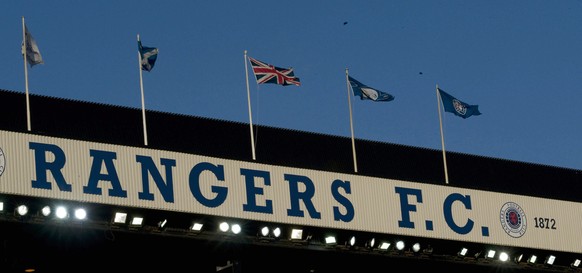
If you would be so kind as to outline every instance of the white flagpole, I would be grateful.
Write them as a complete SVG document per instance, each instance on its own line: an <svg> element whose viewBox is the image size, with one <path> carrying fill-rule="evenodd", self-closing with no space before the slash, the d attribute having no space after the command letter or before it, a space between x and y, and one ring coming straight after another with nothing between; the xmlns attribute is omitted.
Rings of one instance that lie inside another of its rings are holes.
<svg viewBox="0 0 582 273"><path fill-rule="evenodd" d="M144 145L146 146L148 145L147 134L146 123L145 108L144 95L142 69L142 63L141 54L138 48L138 66L140 78L141 99L142 111L143 128L144 140ZM137 40L139 43L140 39L139 34L137 34Z"/></svg>
<svg viewBox="0 0 582 273"><path fill-rule="evenodd" d="M27 44L25 27L25 20L23 15L22 19L22 23L23 41L22 48L21 50L24 57L24 67L25 81L26 103L27 123L27 127L28 131L31 131L31 123L30 110L29 93L28 78L27 61L27 57L26 44Z"/></svg>
<svg viewBox="0 0 582 273"><path fill-rule="evenodd" d="M442 151L444 167L445 181L447 185L449 183L447 167L446 158L445 148L443 130L441 112L440 106L441 104L441 100L440 95L438 89L438 84L436 85L437 101L439 118L440 130L441 137Z"/></svg>
<svg viewBox="0 0 582 273"><path fill-rule="evenodd" d="M355 146L354 133L352 117L352 110L351 101L350 86L351 88L349 81L348 70L347 68L345 69L346 75L347 90L348 100L350 119L351 137L353 156L354 168L354 172L356 173L358 172L357 168L356 153Z"/></svg>
<svg viewBox="0 0 582 273"><path fill-rule="evenodd" d="M250 134L251 139L252 157L253 160L256 160L255 149L254 136L253 131L252 114L251 110L250 93L248 75L248 67L247 50L245 50L244 53L245 66L246 80L246 84L247 92L249 116Z"/></svg>

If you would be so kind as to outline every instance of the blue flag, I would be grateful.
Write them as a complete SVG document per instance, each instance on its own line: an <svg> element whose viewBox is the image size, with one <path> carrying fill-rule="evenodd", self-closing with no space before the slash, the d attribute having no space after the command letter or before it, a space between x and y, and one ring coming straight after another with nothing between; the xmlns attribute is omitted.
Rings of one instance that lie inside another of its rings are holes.
<svg viewBox="0 0 582 273"><path fill-rule="evenodd" d="M368 86L358 81L350 76L348 77L354 96L359 96L361 100L384 101L390 101L394 100L394 96L376 89Z"/></svg>
<svg viewBox="0 0 582 273"><path fill-rule="evenodd" d="M481 115L478 109L478 105L470 105L455 98L439 88L437 88L443 104L444 109L446 112L450 112L456 115L465 119L473 115Z"/></svg>
<svg viewBox="0 0 582 273"><path fill-rule="evenodd" d="M138 40L138 48L141 58L141 64L142 70L148 71L148 72L152 70L158 55L158 49L153 47L146 47L142 46L142 44L140 40Z"/></svg>
<svg viewBox="0 0 582 273"><path fill-rule="evenodd" d="M37 44L36 42L28 30L28 29L25 25L25 41L23 41L23 45L22 52L23 55L26 54L26 59L27 61L30 65L32 67L37 64L44 64L42 57Z"/></svg>

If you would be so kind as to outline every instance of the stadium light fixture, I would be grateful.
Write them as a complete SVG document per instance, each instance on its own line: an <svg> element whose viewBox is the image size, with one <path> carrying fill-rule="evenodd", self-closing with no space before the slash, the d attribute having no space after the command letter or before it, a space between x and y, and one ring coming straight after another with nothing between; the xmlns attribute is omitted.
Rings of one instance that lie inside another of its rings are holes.
<svg viewBox="0 0 582 273"><path fill-rule="evenodd" d="M555 261L556 257L553 255L548 255L545 260L544 263L544 264L549 265L553 265Z"/></svg>
<svg viewBox="0 0 582 273"><path fill-rule="evenodd" d="M580 259L576 259L571 263L570 267L572 268L576 268L580 267L580 265L582 261Z"/></svg>
<svg viewBox="0 0 582 273"><path fill-rule="evenodd" d="M52 210L50 206L47 205L45 206L41 209L41 214L46 217L50 216L52 212Z"/></svg>
<svg viewBox="0 0 582 273"><path fill-rule="evenodd" d="M414 253L418 253L420 251L421 247L419 243L416 243L412 246L412 250Z"/></svg>
<svg viewBox="0 0 582 273"><path fill-rule="evenodd" d="M346 242L349 247L354 247L356 242L356 237L354 236L352 236L349 241Z"/></svg>
<svg viewBox="0 0 582 273"><path fill-rule="evenodd" d="M365 247L369 249L373 249L375 246L376 242L375 238L372 238L365 243Z"/></svg>
<svg viewBox="0 0 582 273"><path fill-rule="evenodd" d="M60 206L56 208L55 215L58 219L64 219L68 217L69 216L66 207L62 206Z"/></svg>
<svg viewBox="0 0 582 273"><path fill-rule="evenodd" d="M83 208L77 208L76 210L75 208L74 215L75 219L80 220L85 220L87 216L87 211Z"/></svg>
<svg viewBox="0 0 582 273"><path fill-rule="evenodd" d="M537 260L537 256L535 255L531 255L529 259L526 261L530 264L535 264Z"/></svg>
<svg viewBox="0 0 582 273"><path fill-rule="evenodd" d="M506 262L509 258L509 257L508 253L504 252L501 252L499 255L498 259L503 262Z"/></svg>
<svg viewBox="0 0 582 273"><path fill-rule="evenodd" d="M239 234L242 230L242 228L240 224L229 224L228 222L224 221L219 224L219 230L224 233L228 232L229 230L234 234Z"/></svg>
<svg viewBox="0 0 582 273"><path fill-rule="evenodd" d="M232 225L231 230L234 234L239 234L242 230L242 226L240 224L236 224L236 223Z"/></svg>
<svg viewBox="0 0 582 273"><path fill-rule="evenodd" d="M166 229L168 221L167 219L162 219L162 220L158 222L157 226L158 226L159 231L164 231Z"/></svg>
<svg viewBox="0 0 582 273"><path fill-rule="evenodd" d="M23 204L17 206L15 210L15 214L20 217L23 217L27 215L29 210L27 206Z"/></svg>
<svg viewBox="0 0 582 273"><path fill-rule="evenodd" d="M462 248L457 254L457 256L461 257L465 257L468 252L468 249L466 248Z"/></svg>
<svg viewBox="0 0 582 273"><path fill-rule="evenodd" d="M272 230L271 234L275 239L276 237L276 239L280 237L282 232L280 227L276 227L276 228Z"/></svg>
<svg viewBox="0 0 582 273"><path fill-rule="evenodd" d="M219 225L219 230L222 232L226 232L230 229L230 225L226 222L221 222Z"/></svg>
<svg viewBox="0 0 582 273"><path fill-rule="evenodd" d="M197 232L201 232L203 227L203 224L199 222L193 222L189 229L190 231Z"/></svg>
<svg viewBox="0 0 582 273"><path fill-rule="evenodd" d="M325 244L328 246L333 246L337 245L337 241L335 236L326 236L325 239Z"/></svg>
<svg viewBox="0 0 582 273"><path fill-rule="evenodd" d="M388 251L389 248L391 244L388 242L381 242L378 247L379 250L382 251Z"/></svg>
<svg viewBox="0 0 582 273"><path fill-rule="evenodd" d="M295 229L295 228L291 230L290 240L302 240L303 238L303 230L301 229Z"/></svg>
<svg viewBox="0 0 582 273"><path fill-rule="evenodd" d="M134 216L131 220L129 224L129 228L132 229L138 229L142 227L144 222L144 218L140 216Z"/></svg>
<svg viewBox="0 0 582 273"><path fill-rule="evenodd" d="M524 256L525 255L521 254L519 255L514 257L514 262L519 264L522 260Z"/></svg>
<svg viewBox="0 0 582 273"><path fill-rule="evenodd" d="M400 241L402 240L396 242L396 250L401 251L403 251L405 247L405 245L404 241Z"/></svg>
<svg viewBox="0 0 582 273"><path fill-rule="evenodd" d="M495 257L496 253L496 251L494 250L488 250L485 257L487 259L493 259Z"/></svg>
<svg viewBox="0 0 582 273"><path fill-rule="evenodd" d="M123 212L115 212L112 221L113 224L126 224L127 220L127 213Z"/></svg>
<svg viewBox="0 0 582 273"><path fill-rule="evenodd" d="M262 241L266 242L275 240L279 238L281 234L281 228L277 227L271 230L272 229L267 226L263 226L259 231L257 235L257 236L261 242Z"/></svg>

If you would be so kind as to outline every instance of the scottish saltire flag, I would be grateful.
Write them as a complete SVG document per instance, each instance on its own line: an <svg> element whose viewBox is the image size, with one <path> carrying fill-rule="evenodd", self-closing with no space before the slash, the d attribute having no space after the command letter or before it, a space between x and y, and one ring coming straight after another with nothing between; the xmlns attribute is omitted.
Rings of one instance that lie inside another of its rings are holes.
<svg viewBox="0 0 582 273"><path fill-rule="evenodd" d="M142 46L141 40L138 40L138 48L141 58L141 64L142 70L148 71L148 72L152 70L156 61L158 53L158 49L153 47L146 47Z"/></svg>
<svg viewBox="0 0 582 273"><path fill-rule="evenodd" d="M42 57L37 44L36 42L28 30L26 26L25 27L25 41L23 41L22 51L23 57L25 53L26 54L26 58L31 67L37 64L44 64Z"/></svg>
<svg viewBox="0 0 582 273"><path fill-rule="evenodd" d="M437 88L443 104L444 109L446 112L450 112L456 115L465 119L471 116L476 115L482 115L478 109L478 105L470 105L457 99L439 88Z"/></svg>
<svg viewBox="0 0 582 273"><path fill-rule="evenodd" d="M249 57L256 80L258 84L271 83L282 85L284 86L294 84L292 85L300 86L300 78L295 77L294 73L293 68L284 68L276 67L272 65L259 61L253 58Z"/></svg>
<svg viewBox="0 0 582 273"><path fill-rule="evenodd" d="M384 101L390 101L394 100L394 96L390 94L380 91L374 88L368 86L358 81L352 77L348 75L349 82L351 86L354 96L359 96L361 100Z"/></svg>

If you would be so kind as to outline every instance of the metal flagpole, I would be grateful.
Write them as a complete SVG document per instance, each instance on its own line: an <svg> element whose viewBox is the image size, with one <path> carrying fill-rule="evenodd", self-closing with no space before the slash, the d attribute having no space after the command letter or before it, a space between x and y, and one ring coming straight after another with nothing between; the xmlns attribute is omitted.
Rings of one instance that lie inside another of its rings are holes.
<svg viewBox="0 0 582 273"><path fill-rule="evenodd" d="M148 145L147 132L146 125L145 104L144 99L143 78L141 53L138 48L138 66L140 78L141 99L142 111L143 128L144 140L144 145L146 146ZM137 34L137 40L139 43L140 39L140 38L139 34Z"/></svg>
<svg viewBox="0 0 582 273"><path fill-rule="evenodd" d="M350 119L351 136L352 148L353 156L354 168L354 172L357 173L358 171L357 167L356 154L355 146L354 133L352 117L352 110L351 101L350 86L351 88L349 81L348 69L346 68L345 70L346 76L347 90L348 100Z"/></svg>
<svg viewBox="0 0 582 273"><path fill-rule="evenodd" d="M27 59L27 54L26 47L27 41L26 39L25 20L23 15L22 19L22 23L23 41L22 48L21 50L24 57L24 67L25 81L26 103L27 123L27 127L28 131L31 131L31 123L30 110L29 91L28 80Z"/></svg>
<svg viewBox="0 0 582 273"><path fill-rule="evenodd" d="M441 112L440 106L441 104L441 100L439 92L438 84L436 85L437 101L438 111L439 117L440 131L441 137L442 151L444 167L445 181L447 185L449 183L447 167L446 158L445 148L443 130Z"/></svg>
<svg viewBox="0 0 582 273"><path fill-rule="evenodd" d="M246 78L246 84L247 92L249 116L250 134L251 139L252 157L253 160L256 160L255 149L254 136L253 131L252 114L251 110L250 93L248 75L248 67L247 50L245 50L244 53L245 68Z"/></svg>

